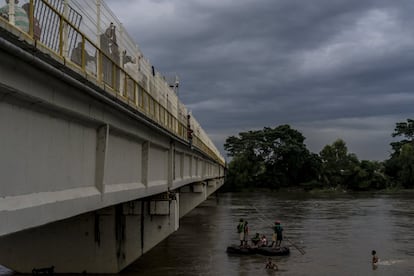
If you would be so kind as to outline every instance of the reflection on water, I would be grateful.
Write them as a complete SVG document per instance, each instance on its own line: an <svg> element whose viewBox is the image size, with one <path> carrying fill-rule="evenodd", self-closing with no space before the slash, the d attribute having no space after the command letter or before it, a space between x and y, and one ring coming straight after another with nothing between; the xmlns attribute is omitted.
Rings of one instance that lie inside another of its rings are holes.
<svg viewBox="0 0 414 276"><path fill-rule="evenodd" d="M414 194L396 195L363 195L349 194L338 196L325 195L317 197L304 194L276 194L251 193L249 194L221 194L218 204L214 198L199 206L182 220L179 230L123 272L122 275L240 275L408 275L414 275L414 207L412 203ZM273 257L274 261L278 264L280 271L265 271L266 256L232 256L225 253L226 246L233 243L237 244L236 224L241 216L249 221L251 236L258 231L271 238L271 226L275 220L280 220L285 229L285 234L295 245L304 249L306 253L303 255L285 240L285 245L291 246L291 255L286 257ZM376 250L380 259L379 265L374 271L370 262L372 249Z"/></svg>
<svg viewBox="0 0 414 276"><path fill-rule="evenodd" d="M221 194L218 201L213 197L194 210L180 221L180 229L120 274L122 276L157 275L235 275L239 276L282 275L414 275L414 208L413 204L414 194L384 195L356 194L313 196L306 194L295 194L261 193L244 194ZM230 256L225 252L227 245L239 243L236 228L239 218L245 218L249 223L251 235L258 232L271 238L271 226L275 220L280 220L285 230L285 236L295 245L307 252L303 255L285 239L284 245L290 246L291 256L272 257L279 267L279 271L265 271L266 256ZM372 249L375 249L380 260L377 267L372 267L370 262Z"/></svg>

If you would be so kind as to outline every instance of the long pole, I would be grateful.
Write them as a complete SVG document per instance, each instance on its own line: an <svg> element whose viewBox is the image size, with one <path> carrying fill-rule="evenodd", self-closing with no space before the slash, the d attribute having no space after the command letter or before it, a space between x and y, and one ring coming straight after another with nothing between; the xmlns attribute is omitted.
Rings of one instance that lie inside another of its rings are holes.
<svg viewBox="0 0 414 276"><path fill-rule="evenodd" d="M258 217L260 220L266 223L270 226L272 227L274 225L272 225L267 222L271 220L267 217L261 212L253 205L249 205L254 208L259 215L260 216L264 217L263 218ZM285 235L286 240L293 246L303 255L305 254L305 251L301 248L300 248L295 244L286 236ZM263 219L264 218L266 219L266 221Z"/></svg>

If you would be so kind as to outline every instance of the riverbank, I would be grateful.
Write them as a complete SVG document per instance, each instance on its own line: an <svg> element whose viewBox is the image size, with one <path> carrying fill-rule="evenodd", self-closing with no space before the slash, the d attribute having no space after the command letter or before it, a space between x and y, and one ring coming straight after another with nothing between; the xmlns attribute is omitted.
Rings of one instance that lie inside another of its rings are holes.
<svg viewBox="0 0 414 276"><path fill-rule="evenodd" d="M331 194L332 195L355 194L404 194L408 193L410 194L414 194L414 189L407 189L399 187L391 187L383 189L373 190L368 190L358 191L347 189L339 186L337 187L315 188L310 189L301 187L287 187L276 189L262 188L258 187L250 188L245 188L235 191L229 191L224 188L219 190L220 193L247 193L251 192L272 193L288 194L291 193L301 193L313 195Z"/></svg>

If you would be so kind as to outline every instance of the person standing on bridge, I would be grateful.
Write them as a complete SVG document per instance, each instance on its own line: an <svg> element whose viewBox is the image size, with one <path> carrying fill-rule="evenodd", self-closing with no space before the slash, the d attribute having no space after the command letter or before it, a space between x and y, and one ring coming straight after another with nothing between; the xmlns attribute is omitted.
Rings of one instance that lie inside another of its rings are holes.
<svg viewBox="0 0 414 276"><path fill-rule="evenodd" d="M187 116L187 137L189 144L190 148L192 148L193 136L193 130L191 128L191 116L189 113Z"/></svg>
<svg viewBox="0 0 414 276"><path fill-rule="evenodd" d="M36 40L40 40L41 36L42 29L41 28L39 21L36 17L33 17L33 38ZM22 6L22 7L25 11L27 14L29 18L30 16L30 5L31 4L27 3L23 5Z"/></svg>
<svg viewBox="0 0 414 276"><path fill-rule="evenodd" d="M96 57L89 54L88 51L82 49L82 41L79 41L77 45L72 51L71 57L71 61L78 65L78 66L82 67L82 52L84 53L85 65L86 67L89 61L90 62L96 62Z"/></svg>

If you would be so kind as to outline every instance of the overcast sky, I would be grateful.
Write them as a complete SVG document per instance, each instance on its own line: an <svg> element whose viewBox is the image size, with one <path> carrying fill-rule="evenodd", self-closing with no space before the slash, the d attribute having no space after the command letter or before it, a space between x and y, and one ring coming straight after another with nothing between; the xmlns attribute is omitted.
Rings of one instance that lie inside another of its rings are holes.
<svg viewBox="0 0 414 276"><path fill-rule="evenodd" d="M414 117L414 0L175 0L106 0L108 4L157 70L166 74L176 72L180 77L180 99L191 111L224 155L223 145L226 138L244 131L287 124L301 132L306 138L305 142L311 151L317 153L327 144L331 144L339 137L346 142L349 152L356 153L359 159L382 160L389 158L391 135L396 123Z"/></svg>

